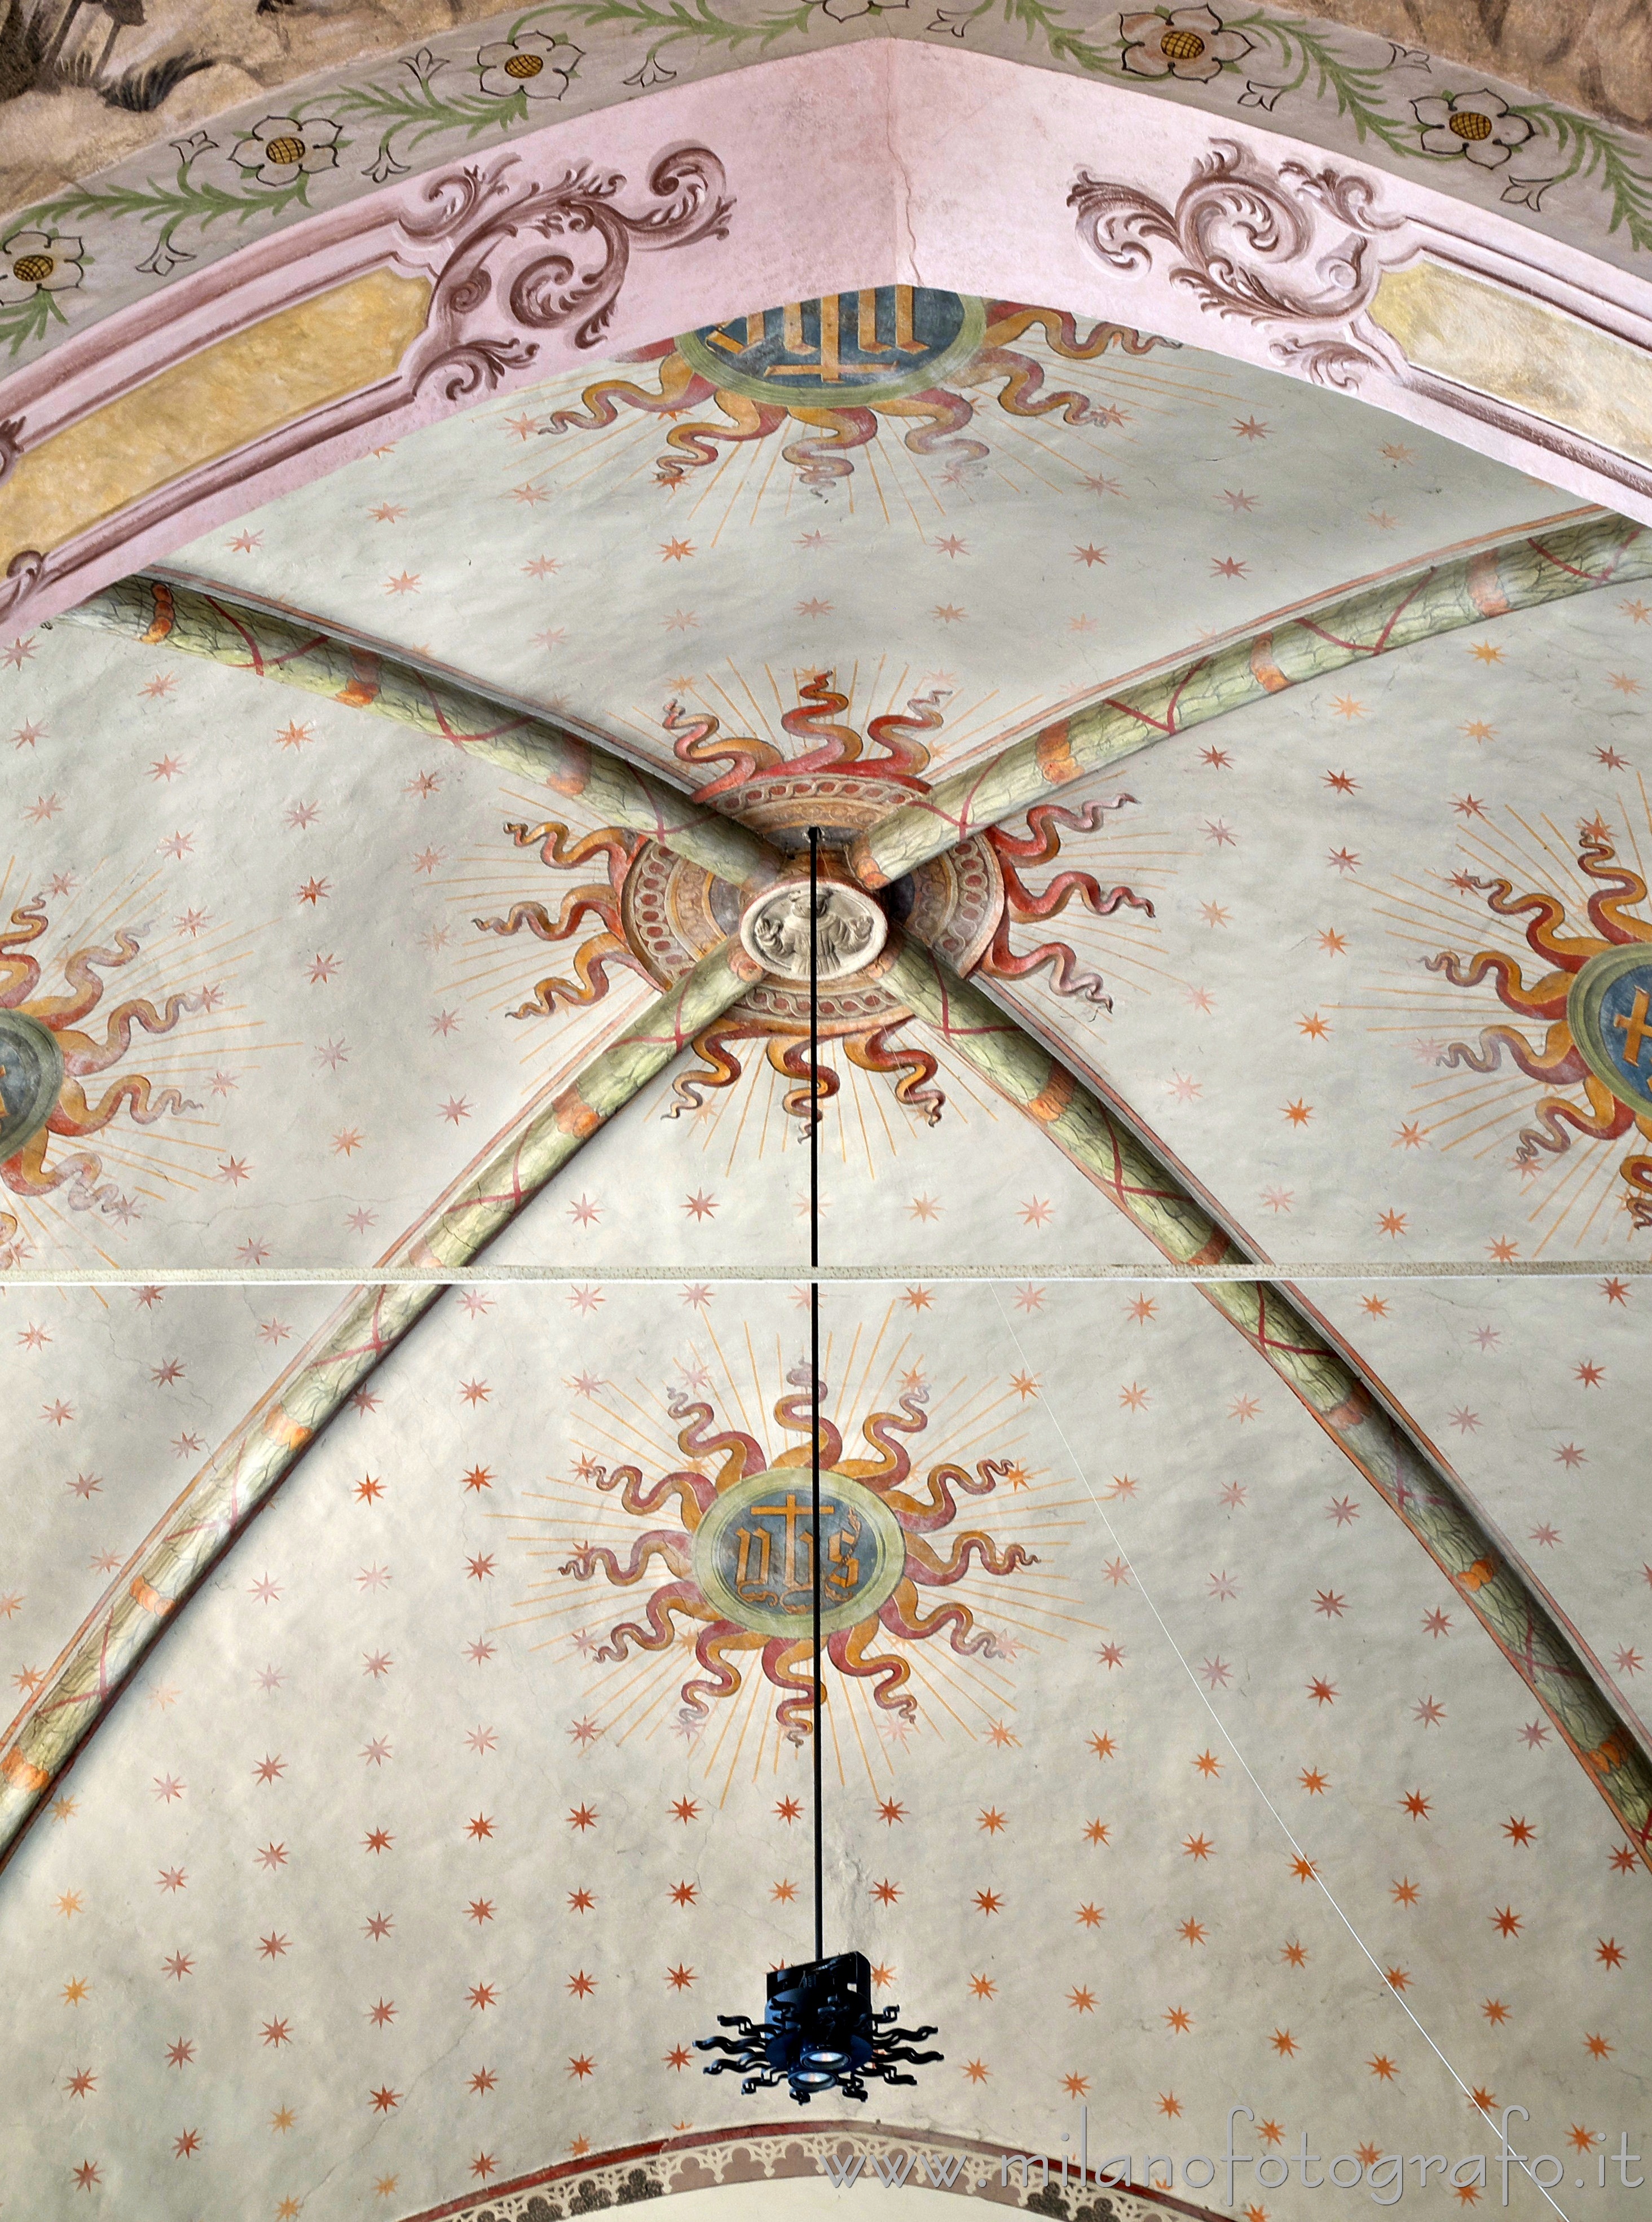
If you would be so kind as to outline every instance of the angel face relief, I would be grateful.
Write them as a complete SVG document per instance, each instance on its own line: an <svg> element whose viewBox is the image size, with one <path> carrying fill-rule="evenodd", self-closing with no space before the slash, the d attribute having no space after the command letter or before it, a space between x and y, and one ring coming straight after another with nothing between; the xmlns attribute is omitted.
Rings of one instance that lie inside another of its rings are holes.
<svg viewBox="0 0 1652 2222"><path fill-rule="evenodd" d="M885 945L888 920L879 904L870 895L830 882L818 888L814 907L817 979L836 981L868 965ZM766 969L789 980L807 981L810 972L810 901L807 886L794 884L769 891L751 905L741 920L742 944Z"/></svg>

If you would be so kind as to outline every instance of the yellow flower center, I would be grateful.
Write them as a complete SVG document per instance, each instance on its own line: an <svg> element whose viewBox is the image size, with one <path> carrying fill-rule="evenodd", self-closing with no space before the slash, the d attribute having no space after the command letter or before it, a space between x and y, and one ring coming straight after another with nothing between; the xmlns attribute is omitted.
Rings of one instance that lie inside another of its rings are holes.
<svg viewBox="0 0 1652 2222"><path fill-rule="evenodd" d="M1185 28L1166 29L1161 36L1160 45L1163 54L1173 62L1196 60L1205 52L1205 41L1200 35Z"/></svg>
<svg viewBox="0 0 1652 2222"><path fill-rule="evenodd" d="M1482 141L1492 136L1492 124L1489 117L1477 111L1460 111L1453 113L1449 119L1449 129L1465 141Z"/></svg>
<svg viewBox="0 0 1652 2222"><path fill-rule="evenodd" d="M529 53L516 53L504 65L505 74L518 80L530 79L542 72L544 66L543 57Z"/></svg>
<svg viewBox="0 0 1652 2222"><path fill-rule="evenodd" d="M266 156L270 161L279 164L292 164L301 161L307 151L306 144L300 137L284 134L266 142Z"/></svg>
<svg viewBox="0 0 1652 2222"><path fill-rule="evenodd" d="M56 266L54 258L47 254L36 253L23 255L13 264L13 274L22 281L39 285L50 278Z"/></svg>

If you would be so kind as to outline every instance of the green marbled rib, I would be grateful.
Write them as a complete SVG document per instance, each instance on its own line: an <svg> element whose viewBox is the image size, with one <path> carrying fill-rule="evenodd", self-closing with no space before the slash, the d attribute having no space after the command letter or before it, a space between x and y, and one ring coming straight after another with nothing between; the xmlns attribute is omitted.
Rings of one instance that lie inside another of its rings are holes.
<svg viewBox="0 0 1652 2222"><path fill-rule="evenodd" d="M867 886L884 886L952 847L967 835L1060 794L1064 788L1171 736L1303 682L1461 627L1599 587L1652 577L1652 537L1628 520L1610 514L1548 534L1527 537L1360 591L1334 605L1247 637L1115 693L1009 746L985 766L944 777L925 798L895 811L852 848L851 861Z"/></svg>
<svg viewBox="0 0 1652 2222"><path fill-rule="evenodd" d="M1587 1664L1458 1481L1402 1420L1391 1415L1361 1378L1279 1284L1202 1281L1195 1285L1281 1378L1422 1543L1555 1722L1627 1832L1651 1866L1652 1763L1595 1681ZM932 953L908 941L883 979L884 987L943 1037L949 1049L1034 1120L1065 1153L1169 1259L1218 1265L1245 1255L1176 1175L1080 1081L981 992L944 968Z"/></svg>
<svg viewBox="0 0 1652 2222"><path fill-rule="evenodd" d="M211 1459L124 1568L0 1752L0 1857L2 1861L56 1778L160 1631L172 1608L186 1597L368 1374L438 1298L442 1283L366 1286L353 1295ZM456 1265L471 1260L580 1149L585 1140L669 1063L695 1031L713 1022L744 994L757 970L733 941L715 951L657 1001L548 1103L526 1114L481 1168L437 1203L393 1262Z"/></svg>
<svg viewBox="0 0 1652 2222"><path fill-rule="evenodd" d="M581 802L600 823L645 833L736 886L758 888L777 876L782 861L761 838L575 734L390 657L357 648L317 628L254 611L231 600L136 574L97 593L61 619L118 633L169 650L191 654L376 713L463 748L517 776Z"/></svg>

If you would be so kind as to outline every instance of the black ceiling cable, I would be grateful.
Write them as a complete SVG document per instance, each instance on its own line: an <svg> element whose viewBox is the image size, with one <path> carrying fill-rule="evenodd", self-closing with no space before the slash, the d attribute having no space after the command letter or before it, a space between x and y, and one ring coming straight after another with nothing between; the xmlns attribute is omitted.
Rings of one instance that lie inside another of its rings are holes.
<svg viewBox="0 0 1652 2222"><path fill-rule="evenodd" d="M822 1091L819 1052L820 826L807 828L809 907L809 1168L811 1447L811 1588L812 1591L814 1958L808 1965L778 1968L768 1975L765 2018L757 2024L743 2015L718 2017L719 2027L736 2031L735 2039L717 2037L695 2040L696 2049L725 2056L706 2065L705 2073L742 2072L744 2094L787 2083L795 2100L801 2104L833 2089L864 2102L867 2077L890 2084L914 2084L916 2076L898 2072L897 2063L938 2062L943 2054L911 2049L937 2032L928 2024L909 2031L897 2027L899 2007L872 2008L870 1962L859 1951L825 1956L822 1699L821 1395L818 1269L820 1244L819 1152Z"/></svg>
<svg viewBox="0 0 1652 2222"><path fill-rule="evenodd" d="M811 1382L812 1575L814 1915L814 1956L817 1962L824 1958L822 1755L821 1718L822 1672L821 1649L820 1448L820 1405L821 1390L819 1311L819 1145L821 1107L819 1057L819 852L820 828L809 826L809 1045L810 1064L809 1189Z"/></svg>

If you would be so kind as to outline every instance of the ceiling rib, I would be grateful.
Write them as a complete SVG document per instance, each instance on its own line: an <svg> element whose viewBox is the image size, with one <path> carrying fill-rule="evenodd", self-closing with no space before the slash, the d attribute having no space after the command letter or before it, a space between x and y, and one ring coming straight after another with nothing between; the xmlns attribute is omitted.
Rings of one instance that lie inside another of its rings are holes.
<svg viewBox="0 0 1652 2222"><path fill-rule="evenodd" d="M928 794L892 813L851 845L849 861L864 886L881 888L970 837L1164 739L1297 685L1454 630L1610 585L1652 577L1652 536L1630 520L1608 513L1548 535L1526 535L1455 560L1401 574L1304 617L1249 634L1085 706L1008 747L985 764L940 779Z"/></svg>
<svg viewBox="0 0 1652 2222"><path fill-rule="evenodd" d="M1197 1282L1200 1291L1246 1339L1420 1541L1542 1705L1652 1870L1652 1761L1640 1742L1639 1724L1619 1710L1599 1669L1460 1481L1410 1422L1325 1337L1285 1288L1248 1272ZM1175 1262L1218 1269L1253 1264L1172 1168L1060 1062L982 992L946 969L931 951L908 939L885 976L885 985L944 1039L949 1050L1040 1126L1053 1143L1165 1254Z"/></svg>
<svg viewBox="0 0 1652 2222"><path fill-rule="evenodd" d="M1652 1868L1652 1764L1595 1666L1449 1470L1272 1277L1266 1278L1180 1176L1002 1008L911 942L901 947L884 983L1043 1129L1174 1265L1218 1271L1197 1284L1266 1360L1423 1543L1538 1699ZM1187 726L1354 662L1520 608L1652 574L1652 543L1629 521L1608 515L1542 537L1532 535L1405 576L1184 664L1071 714L895 813L855 844L850 858L865 885L882 886L986 825ZM486 698L330 635L157 581L135 577L92 598L75 618L276 678L396 718L573 794L748 888L767 883L780 861L759 838L587 742L518 712L500 725ZM217 1487L226 1505L199 1544L166 1522L114 1585L0 1748L0 1859L174 1604L237 1532L249 1495L261 1503L359 1381L435 1301L440 1282L386 1282L346 1305L298 1377L312 1385L314 1419L286 1421L287 1387L261 1405L180 1500ZM440 1201L400 1263L438 1270L471 1259L601 1123L742 993L757 969L730 942L707 957L544 1110L529 1117L479 1175ZM151 1551L164 1577L182 1567L183 1581L167 1593L141 1573ZM244 1470L272 1422L276 1435L257 1451L263 1486L249 1491Z"/></svg>
<svg viewBox="0 0 1652 2222"><path fill-rule="evenodd" d="M84 625L238 668L402 723L585 805L601 822L644 834L752 894L778 876L782 860L759 836L592 742L539 717L492 701L484 694L306 623L303 625L229 599L136 574L97 593L58 622Z"/></svg>
<svg viewBox="0 0 1652 2222"><path fill-rule="evenodd" d="M371 1371L432 1306L445 1284L439 1278L359 1286L201 1469L121 1571L0 1742L0 1866L79 1746L104 1717L177 1607L185 1600ZM405 1264L437 1269L466 1264L506 1227L597 1130L677 1056L696 1030L716 1020L758 976L759 969L733 940L720 946L647 1009L553 1096L529 1106L476 1167L453 1182L400 1248Z"/></svg>

